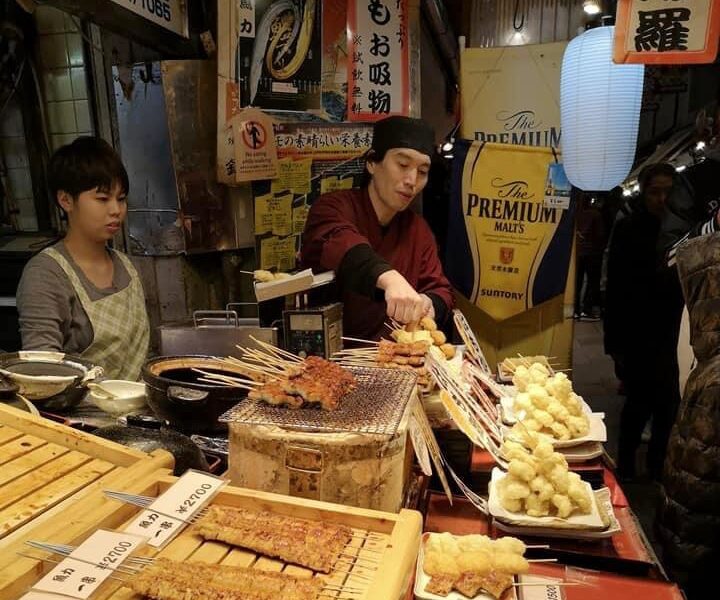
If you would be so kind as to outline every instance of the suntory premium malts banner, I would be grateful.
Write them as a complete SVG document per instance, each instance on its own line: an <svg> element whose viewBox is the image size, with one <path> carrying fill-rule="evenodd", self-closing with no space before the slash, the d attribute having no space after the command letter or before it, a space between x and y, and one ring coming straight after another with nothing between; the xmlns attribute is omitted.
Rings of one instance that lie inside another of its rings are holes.
<svg viewBox="0 0 720 600"><path fill-rule="evenodd" d="M553 201L555 183L548 176L557 177L557 168L550 169L557 161L552 149L548 148L476 142L461 140L455 144L451 188L451 201L445 271L452 284L475 305L498 321L512 317L563 293L567 277L573 238L574 204L565 209Z"/></svg>

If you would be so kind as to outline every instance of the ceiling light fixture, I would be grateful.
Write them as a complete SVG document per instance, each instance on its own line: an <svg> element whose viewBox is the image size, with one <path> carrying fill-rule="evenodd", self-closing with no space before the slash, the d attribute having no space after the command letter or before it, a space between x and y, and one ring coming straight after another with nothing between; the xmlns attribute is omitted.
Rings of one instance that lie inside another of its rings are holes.
<svg viewBox="0 0 720 600"><path fill-rule="evenodd" d="M599 14L602 10L601 5L599 0L584 0L583 5L583 9L586 14L593 16Z"/></svg>

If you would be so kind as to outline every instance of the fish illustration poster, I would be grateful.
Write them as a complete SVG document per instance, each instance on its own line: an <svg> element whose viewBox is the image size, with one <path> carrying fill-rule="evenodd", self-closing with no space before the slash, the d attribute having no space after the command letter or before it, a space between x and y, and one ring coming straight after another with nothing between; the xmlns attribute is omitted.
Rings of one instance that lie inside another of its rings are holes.
<svg viewBox="0 0 720 600"><path fill-rule="evenodd" d="M255 11L239 12L236 77L239 84L241 105L273 110L303 111L321 108L322 49L321 0L237 0L241 3L251 4ZM254 24L251 20L254 12Z"/></svg>

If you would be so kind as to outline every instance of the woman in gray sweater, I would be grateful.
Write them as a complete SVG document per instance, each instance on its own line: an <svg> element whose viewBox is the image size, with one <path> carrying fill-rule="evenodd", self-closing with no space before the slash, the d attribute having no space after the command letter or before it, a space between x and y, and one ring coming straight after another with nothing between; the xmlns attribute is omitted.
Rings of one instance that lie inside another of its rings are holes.
<svg viewBox="0 0 720 600"><path fill-rule="evenodd" d="M147 355L149 334L144 295L139 277L126 255L108 248L108 243L120 229L127 213L128 175L119 157L112 147L100 138L81 137L56 151L49 164L48 179L52 194L68 220L67 234L62 240L33 257L26 266L18 288L17 299L23 348L27 350L49 350L75 354L103 367L108 378L137 380Z"/></svg>

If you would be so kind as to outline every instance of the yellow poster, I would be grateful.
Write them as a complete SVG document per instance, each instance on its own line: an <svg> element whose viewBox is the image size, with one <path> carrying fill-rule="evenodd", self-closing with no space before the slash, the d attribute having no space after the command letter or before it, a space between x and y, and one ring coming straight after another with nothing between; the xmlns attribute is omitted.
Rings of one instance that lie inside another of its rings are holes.
<svg viewBox="0 0 720 600"><path fill-rule="evenodd" d="M339 190L352 189L353 187L353 177L340 178L335 176L321 178L320 185L322 194Z"/></svg>
<svg viewBox="0 0 720 600"><path fill-rule="evenodd" d="M272 236L267 238L260 240L260 269L266 270L270 269L277 268L278 264L278 244L279 238Z"/></svg>
<svg viewBox="0 0 720 600"><path fill-rule="evenodd" d="M563 178L561 166L550 148L462 142L455 149L456 158L462 160L464 165L461 180L452 181L452 203L449 222L447 274L453 284L470 301L497 321L508 319L563 293L567 276L573 239L574 209L571 205L560 206L546 198L549 174L555 179L557 170Z"/></svg>
<svg viewBox="0 0 720 600"><path fill-rule="evenodd" d="M296 244L297 236L292 235L285 238L279 239L276 245L277 266L280 271L287 272L295 269L296 263Z"/></svg>
<svg viewBox="0 0 720 600"><path fill-rule="evenodd" d="M278 177L272 180L271 187L271 193L277 193L291 191L297 194L308 194L311 190L311 174L312 158L308 158L297 160L290 158L285 158L278 161Z"/></svg>
<svg viewBox="0 0 720 600"><path fill-rule="evenodd" d="M293 208L292 212L293 226L293 234L301 234L304 230L305 225L310 208L306 203L298 207Z"/></svg>
<svg viewBox="0 0 720 600"><path fill-rule="evenodd" d="M273 235L281 236L290 235L292 232L292 206L293 194L285 194L287 195L272 198L268 201L268 205L272 220L272 231Z"/></svg>
<svg viewBox="0 0 720 600"><path fill-rule="evenodd" d="M273 215L271 211L269 203L273 199L273 195L266 195L255 197L254 234L256 235L260 235L271 232L273 228Z"/></svg>
<svg viewBox="0 0 720 600"><path fill-rule="evenodd" d="M461 135L466 139L509 144L559 147L561 138L559 97L561 64L567 42L488 48L467 48L461 53L462 120Z"/></svg>

